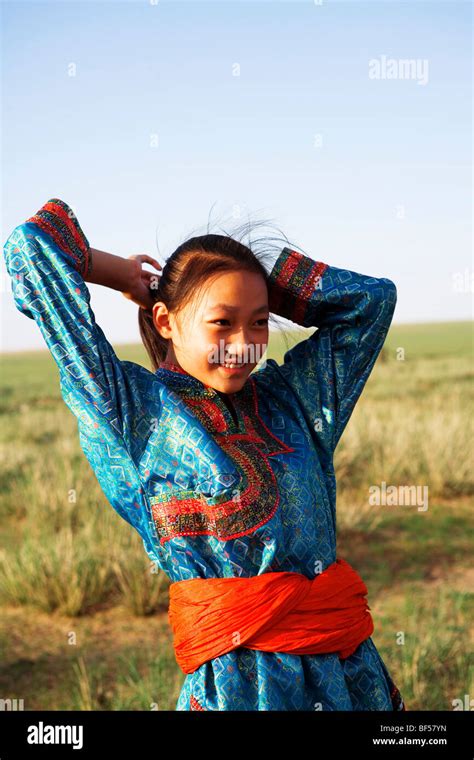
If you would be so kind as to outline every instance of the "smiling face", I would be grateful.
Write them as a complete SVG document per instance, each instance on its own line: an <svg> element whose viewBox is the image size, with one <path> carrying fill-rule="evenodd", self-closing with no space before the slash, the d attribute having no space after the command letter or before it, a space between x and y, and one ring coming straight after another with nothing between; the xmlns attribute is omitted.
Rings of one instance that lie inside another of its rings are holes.
<svg viewBox="0 0 474 760"><path fill-rule="evenodd" d="M187 372L216 390L230 394L240 390L266 350L269 332L268 324L269 316L267 285L263 277L257 273L246 271L233 271L220 274L207 281L199 298L188 304L176 315L170 312L162 301L153 306L154 324L161 335L169 341L166 360L178 365ZM224 361L228 358L244 365L235 369L224 367Z"/></svg>

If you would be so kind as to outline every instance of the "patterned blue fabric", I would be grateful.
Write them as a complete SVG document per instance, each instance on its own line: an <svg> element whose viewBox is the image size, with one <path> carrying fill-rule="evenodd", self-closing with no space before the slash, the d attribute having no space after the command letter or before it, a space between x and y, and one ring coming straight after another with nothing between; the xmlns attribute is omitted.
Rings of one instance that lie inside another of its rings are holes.
<svg viewBox="0 0 474 760"><path fill-rule="evenodd" d="M270 306L278 304L278 314L319 330L285 353L282 365L271 359L249 377L242 390L233 396L238 418L236 422L218 392L186 373L162 366L154 373L133 362L120 361L95 320L84 275L91 267L89 244L70 207L59 199L51 199L36 216L14 228L3 249L17 308L37 324L58 367L61 392L68 407L77 418L80 443L110 504L141 536L146 553L174 582L195 577L249 576L272 571L297 571L311 578L336 560L336 489L332 455L385 340L396 303L395 283L331 266L285 248L274 263L269 280ZM343 661L335 653L299 656L281 652L264 652L238 648L205 664L186 677L176 706L177 710L404 710L403 700L370 637Z"/></svg>

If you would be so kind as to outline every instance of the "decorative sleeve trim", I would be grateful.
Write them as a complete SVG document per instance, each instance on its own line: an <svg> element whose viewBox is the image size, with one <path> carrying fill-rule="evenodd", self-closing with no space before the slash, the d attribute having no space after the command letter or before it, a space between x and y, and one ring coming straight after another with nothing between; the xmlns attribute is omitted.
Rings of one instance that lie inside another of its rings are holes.
<svg viewBox="0 0 474 760"><path fill-rule="evenodd" d="M52 198L47 201L36 214L25 221L35 224L51 237L61 250L70 256L73 260L75 269L84 277L90 273L92 266L92 258L89 243L73 211L67 203L57 198Z"/></svg>
<svg viewBox="0 0 474 760"><path fill-rule="evenodd" d="M318 285L322 275L329 265L320 261L316 261L303 254L285 247L283 248L268 277L269 303L270 311L293 321L303 326L311 326L306 324L307 309L312 295Z"/></svg>
<svg viewBox="0 0 474 760"><path fill-rule="evenodd" d="M193 711L206 711L206 708L202 706L198 699L192 694L191 693L190 700L190 710Z"/></svg>

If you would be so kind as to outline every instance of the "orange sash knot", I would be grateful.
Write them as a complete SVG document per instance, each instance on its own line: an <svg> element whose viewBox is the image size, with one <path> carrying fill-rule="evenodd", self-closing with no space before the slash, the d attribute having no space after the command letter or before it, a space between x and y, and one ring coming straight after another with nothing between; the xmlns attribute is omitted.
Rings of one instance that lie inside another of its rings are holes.
<svg viewBox="0 0 474 760"><path fill-rule="evenodd" d="M270 572L250 577L196 578L170 583L168 616L173 633L176 660L184 673L192 673L205 662L241 647L256 650L304 655L337 652L341 659L347 658L367 638L373 633L374 625L365 596L368 592L366 585L356 571L343 559L339 558L321 573L311 579L297 572Z"/></svg>

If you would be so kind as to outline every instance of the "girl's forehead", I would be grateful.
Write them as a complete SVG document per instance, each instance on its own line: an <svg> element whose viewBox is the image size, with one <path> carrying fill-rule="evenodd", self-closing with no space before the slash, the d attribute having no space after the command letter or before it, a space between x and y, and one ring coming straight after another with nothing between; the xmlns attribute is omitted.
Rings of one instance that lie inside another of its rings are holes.
<svg viewBox="0 0 474 760"><path fill-rule="evenodd" d="M241 272L224 273L230 277L224 280L224 276L218 280L214 280L209 287L204 286L202 293L202 306L207 310L216 310L221 309L228 312L248 309L255 311L268 305L268 292L266 283L261 276L255 273Z"/></svg>
<svg viewBox="0 0 474 760"><path fill-rule="evenodd" d="M182 320L188 321L197 318L204 318L207 314L212 315L218 312L228 315L237 314L247 314L251 316L256 313L268 310L268 293L266 281L257 273L241 271L221 272L219 275L210 277L208 281L198 286L194 294L180 310L182 314Z"/></svg>

